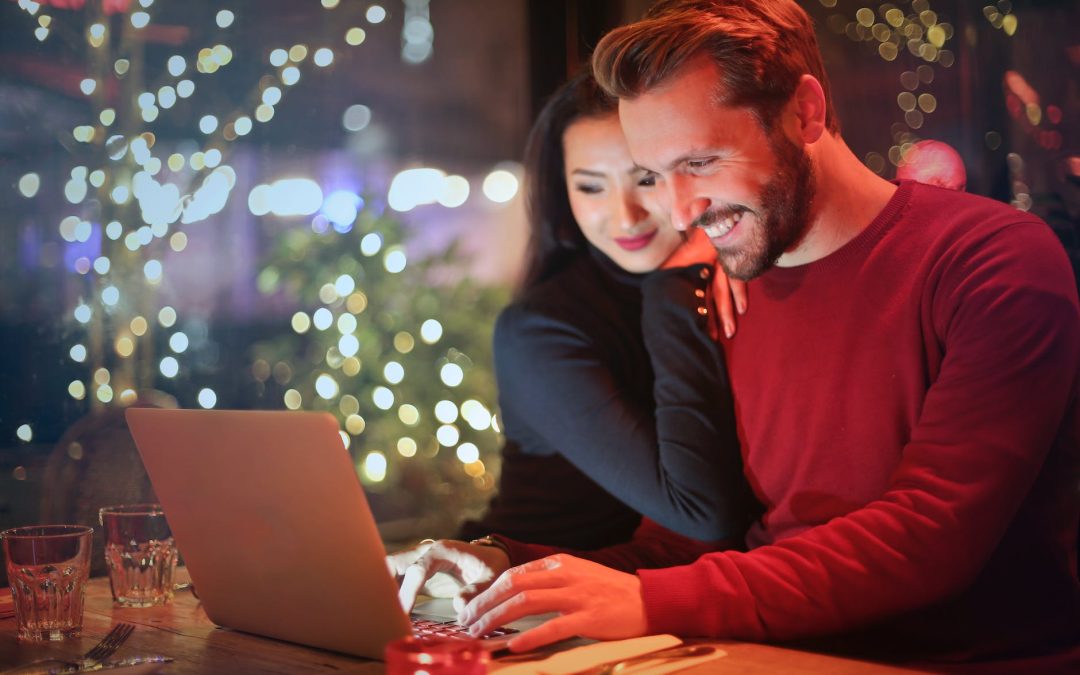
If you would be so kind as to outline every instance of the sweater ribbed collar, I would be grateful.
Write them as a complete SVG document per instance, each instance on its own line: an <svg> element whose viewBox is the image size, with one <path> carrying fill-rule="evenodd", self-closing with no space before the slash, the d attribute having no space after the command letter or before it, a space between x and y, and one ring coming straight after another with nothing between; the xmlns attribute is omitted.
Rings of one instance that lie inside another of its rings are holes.
<svg viewBox="0 0 1080 675"><path fill-rule="evenodd" d="M853 238L835 251L820 259L801 265L790 267L772 267L759 278L767 283L790 284L804 278L810 274L828 274L843 268L851 262L861 259L869 252L880 238L897 220L909 202L916 183L912 181L899 181L897 189L884 207L865 229Z"/></svg>

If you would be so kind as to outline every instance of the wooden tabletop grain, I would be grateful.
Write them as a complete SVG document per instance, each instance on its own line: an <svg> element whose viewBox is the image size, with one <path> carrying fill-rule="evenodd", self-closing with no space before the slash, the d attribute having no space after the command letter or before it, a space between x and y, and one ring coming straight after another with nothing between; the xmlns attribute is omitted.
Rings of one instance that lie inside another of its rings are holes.
<svg viewBox="0 0 1080 675"><path fill-rule="evenodd" d="M382 663L265 638L218 627L209 621L196 598L190 592L182 591L167 606L141 609L113 607L107 578L91 579L87 590L82 638L47 644L22 643L16 640L14 618L0 619L0 669L45 657L75 658L89 649L118 621L136 624L136 630L118 653L117 657L155 654L169 656L176 660L160 669L164 675L208 674L221 675L320 673L383 673ZM916 672L895 667L758 644L726 641L713 641L727 656L681 672L702 675L709 673L789 674L826 673L839 675ZM181 569L179 575L186 579Z"/></svg>

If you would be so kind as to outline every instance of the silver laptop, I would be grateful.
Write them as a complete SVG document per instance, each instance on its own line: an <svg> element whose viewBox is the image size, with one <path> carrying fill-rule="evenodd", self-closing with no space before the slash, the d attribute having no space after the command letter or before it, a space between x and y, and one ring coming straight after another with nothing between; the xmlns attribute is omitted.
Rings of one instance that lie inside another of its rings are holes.
<svg viewBox="0 0 1080 675"><path fill-rule="evenodd" d="M338 422L328 413L269 411L217 411L132 408L126 411L127 422L207 615L215 624L251 633L380 660L386 643L414 632L410 622L398 603L396 583L387 569L384 548L352 462L340 439ZM428 602L422 609L429 628L434 615L450 621L454 615L449 600ZM503 635L537 625L537 619L514 623L484 642L489 649L501 648L510 639Z"/></svg>

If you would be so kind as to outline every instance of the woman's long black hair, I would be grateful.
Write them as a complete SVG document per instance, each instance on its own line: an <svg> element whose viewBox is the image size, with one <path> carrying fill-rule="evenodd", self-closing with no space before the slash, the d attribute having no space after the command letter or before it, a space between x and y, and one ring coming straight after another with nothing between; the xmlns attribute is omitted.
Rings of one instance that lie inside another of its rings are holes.
<svg viewBox="0 0 1080 675"><path fill-rule="evenodd" d="M523 276L517 292L519 296L557 271L570 259L586 248L586 240L572 214L568 197L564 165L563 136L566 129L578 119L612 114L617 111L617 100L604 93L595 82L587 65L552 95L539 114L529 134L525 152L525 170L527 178L526 207L530 231Z"/></svg>

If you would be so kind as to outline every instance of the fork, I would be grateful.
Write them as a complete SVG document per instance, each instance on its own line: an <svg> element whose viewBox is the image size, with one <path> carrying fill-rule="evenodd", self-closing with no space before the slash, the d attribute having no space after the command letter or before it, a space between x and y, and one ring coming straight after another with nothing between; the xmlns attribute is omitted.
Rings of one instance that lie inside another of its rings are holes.
<svg viewBox="0 0 1080 675"><path fill-rule="evenodd" d="M78 670L83 671L93 669L118 650L135 630L135 625L124 623L119 623L110 630L103 639L87 652L78 662Z"/></svg>
<svg viewBox="0 0 1080 675"><path fill-rule="evenodd" d="M124 643L136 628L133 624L121 623L115 626L95 645L80 658L74 661L52 658L34 661L9 670L4 670L0 675L37 675L41 673L70 673L94 671L101 668L102 662L116 652Z"/></svg>

